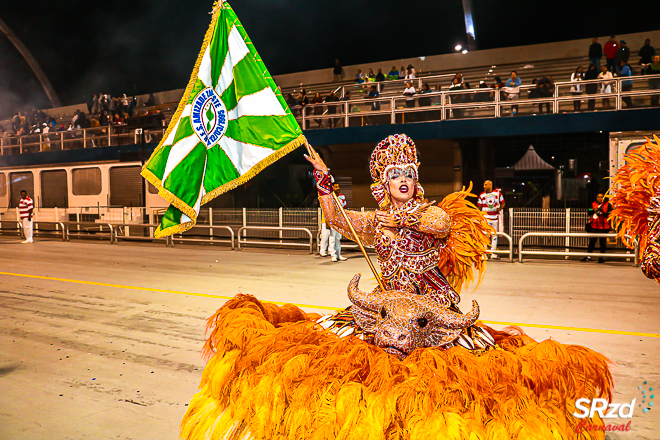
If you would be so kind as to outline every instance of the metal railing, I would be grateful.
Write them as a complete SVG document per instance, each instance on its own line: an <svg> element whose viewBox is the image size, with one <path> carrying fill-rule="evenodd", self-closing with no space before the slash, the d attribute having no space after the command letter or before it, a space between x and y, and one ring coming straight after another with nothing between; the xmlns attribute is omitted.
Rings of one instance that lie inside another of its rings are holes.
<svg viewBox="0 0 660 440"><path fill-rule="evenodd" d="M237 236L238 250L242 250L242 245L265 245L279 247L309 247L310 251L310 255L314 253L313 242L313 236L311 232L308 228L298 227L279 227L257 226L243 226L238 231ZM288 239L282 237L268 241L262 241L248 240L248 237L242 234L249 230L264 231L274 231L278 232L283 231L288 231L305 232L309 238L309 244L284 241Z"/></svg>
<svg viewBox="0 0 660 440"><path fill-rule="evenodd" d="M488 251L488 253L501 254L508 254L508 259L509 263L513 263L513 258L514 254L513 249L513 241L510 235L506 233L502 232L497 232L497 236L500 237L506 238L508 241L508 250L500 250L498 249L494 251Z"/></svg>
<svg viewBox="0 0 660 440"><path fill-rule="evenodd" d="M394 96L355 99L293 107L292 111L303 129L312 129L370 125L382 125L399 123L473 118L493 118L515 115L549 113L553 114L577 111L614 111L658 105L660 98L660 75L644 75L600 80L555 83L551 96L537 96L542 92L534 85L500 89L482 88L462 90L434 91L404 97L399 92ZM598 90L591 90L592 86Z"/></svg>
<svg viewBox="0 0 660 440"><path fill-rule="evenodd" d="M202 225L196 224L193 229L208 229L209 231L207 238L191 238L183 234L175 234L171 236L172 238L171 246L173 247L175 241L180 243L191 242L210 244L216 244L229 243L233 251L235 248L235 235L234 231L230 226L220 225ZM214 235L214 230L227 230L230 235L229 240L218 237Z"/></svg>
<svg viewBox="0 0 660 440"><path fill-rule="evenodd" d="M618 234L610 233L558 233L536 232L529 232L520 237L518 244L518 262L523 263L523 255L567 256L581 257L590 256L594 257L623 258L633 258L636 265L638 252L636 251L624 253L599 253L577 252L573 252L567 249L566 251L551 251L529 250L523 250L524 240L530 237L574 237L597 238L616 238ZM538 247L538 245L533 246Z"/></svg>
<svg viewBox="0 0 660 440"><path fill-rule="evenodd" d="M61 236L63 241L67 241L67 231L64 222L54 221L47 221L33 220L33 235L38 235ZM37 226L40 224L45 225L53 225L56 227L53 229L41 229Z"/></svg>
<svg viewBox="0 0 660 440"><path fill-rule="evenodd" d="M69 150L135 144L139 143L139 135L135 134L135 128L118 125L62 131L56 131L45 133L37 133L20 136L11 136L4 138L0 138L0 155L7 155L31 153L48 151ZM163 138L164 129L145 129L145 141L150 142L156 142Z"/></svg>
<svg viewBox="0 0 660 440"><path fill-rule="evenodd" d="M64 241L69 241L70 237L83 237L88 238L92 236L102 238L108 237L111 244L114 243L114 229L113 225L109 223L85 222L65 222L66 237ZM108 233L105 235L103 228L104 226L108 228ZM76 232L71 232L71 227L76 226ZM82 225L83 229L80 229Z"/></svg>
<svg viewBox="0 0 660 440"><path fill-rule="evenodd" d="M163 238L154 238L154 231L158 228L159 224L155 223L112 223L111 243L118 243L119 239L126 240L138 240L149 241L164 240L167 247L172 247L172 236L167 236ZM130 235L130 228L142 229L143 233L145 229L149 229L147 235Z"/></svg>

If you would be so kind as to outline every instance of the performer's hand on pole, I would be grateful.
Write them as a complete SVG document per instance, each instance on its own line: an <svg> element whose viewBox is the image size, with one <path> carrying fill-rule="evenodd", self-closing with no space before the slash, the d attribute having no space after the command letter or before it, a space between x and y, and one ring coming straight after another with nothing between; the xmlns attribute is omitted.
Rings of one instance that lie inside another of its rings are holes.
<svg viewBox="0 0 660 440"><path fill-rule="evenodd" d="M321 158L319 154L315 151L311 145L307 144L306 146L310 155L304 155L305 158L313 165L316 170L324 172L328 171L327 167Z"/></svg>

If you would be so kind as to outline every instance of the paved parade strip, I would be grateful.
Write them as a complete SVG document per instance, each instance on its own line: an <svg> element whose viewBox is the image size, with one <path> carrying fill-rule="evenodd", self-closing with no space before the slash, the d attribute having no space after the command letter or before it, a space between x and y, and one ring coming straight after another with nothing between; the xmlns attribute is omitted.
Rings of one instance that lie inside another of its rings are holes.
<svg viewBox="0 0 660 440"><path fill-rule="evenodd" d="M231 297L194 292L188 292L146 287L130 286L99 282L68 279L26 274L0 272L0 275L30 278L71 283L126 289L184 295L213 298L226 299L231 299ZM600 329L596 329L538 324L492 321L484 321L483 322L490 325L511 326L542 328L552 329L612 334L660 338L660 334L629 331L623 331ZM278 305L291 304L304 309L323 309L335 311L340 310L344 308L330 307L321 305L317 305L290 303L278 301L272 301L265 299L261 301Z"/></svg>
<svg viewBox="0 0 660 440"><path fill-rule="evenodd" d="M196 392L205 363L200 356L207 320L226 300L241 292L278 304L293 303L310 312L325 313L348 306L346 287L354 273L365 274L359 286L365 291L376 287L364 260L357 252L346 252L349 261L337 263L299 251L248 248L239 252L223 247L180 245L169 249L160 244L124 242L113 246L106 242L39 240L31 245L21 245L16 238L0 237L0 430L0 439L177 439L180 420L192 395ZM477 299L483 321L497 328L516 324L537 341L552 338L567 344L582 344L610 358L615 382L614 402L625 403L638 396L640 385L660 387L659 285L645 278L639 269L624 261L602 264L560 260L529 260L522 264L499 261L489 263L483 282L475 292L472 287L460 293L462 309ZM630 432L608 434L611 440L657 439L660 423L657 407L646 413L636 407Z"/></svg>

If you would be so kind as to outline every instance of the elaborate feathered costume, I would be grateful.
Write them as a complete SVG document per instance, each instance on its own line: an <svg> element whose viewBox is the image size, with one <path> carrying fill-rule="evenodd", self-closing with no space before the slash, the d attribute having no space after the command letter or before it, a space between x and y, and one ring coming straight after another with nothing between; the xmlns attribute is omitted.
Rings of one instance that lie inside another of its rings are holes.
<svg viewBox="0 0 660 440"><path fill-rule="evenodd" d="M575 432L578 420L572 416L577 398L612 397L612 378L605 357L586 348L547 341L537 343L517 328L497 332L479 322L476 301L470 313L462 314L458 308L460 287L472 278L473 266L483 274L486 253L492 232L479 211L465 199L469 190L450 195L437 207L424 200L422 187L417 183L416 147L405 135L390 136L375 149L371 163L372 189L381 210L388 212L396 222L396 233L385 232L373 213L347 213L359 237L377 250L385 291L361 292L357 286L359 275L350 282L348 292L353 307L318 321L318 315L307 315L292 305L281 307L261 303L252 296L240 295L223 306L207 323L211 332L203 351L209 361L202 376L201 389L193 398L181 425L183 439L429 439L578 439L604 438L604 432ZM325 218L345 235L353 238L330 195L328 172L318 172L317 181ZM389 203L388 175L414 176L415 191L409 201L398 208Z"/></svg>
<svg viewBox="0 0 660 440"><path fill-rule="evenodd" d="M614 194L611 200L614 208L609 217L619 236L626 245L633 248L635 239L638 240L641 267L643 272L647 277L655 279L660 283L660 139L655 135L655 143L647 138L647 143L640 148L625 156L625 165L621 167L613 179L612 190Z"/></svg>

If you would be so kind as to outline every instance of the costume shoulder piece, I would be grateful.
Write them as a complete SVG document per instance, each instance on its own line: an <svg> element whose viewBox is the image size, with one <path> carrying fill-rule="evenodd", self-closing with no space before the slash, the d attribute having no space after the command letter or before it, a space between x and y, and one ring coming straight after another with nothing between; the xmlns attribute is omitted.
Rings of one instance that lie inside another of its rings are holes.
<svg viewBox="0 0 660 440"><path fill-rule="evenodd" d="M634 247L633 241L636 237L639 241L639 250L641 257L641 267L646 276L660 281L660 139L655 135L655 142L648 139L646 144L633 152L625 156L625 165L621 167L613 179L613 194L611 201L614 207L609 217L623 243L630 247Z"/></svg>
<svg viewBox="0 0 660 440"><path fill-rule="evenodd" d="M474 270L479 272L478 282L481 282L486 265L486 260L485 256L490 245L491 237L495 232L487 223L483 215L474 204L467 200L466 197L477 197L471 192L472 184L468 189L464 188L460 191L450 194L437 205L449 215L450 221L449 233L444 242L439 254L439 266L454 289L459 292L463 285L469 284L474 278Z"/></svg>

